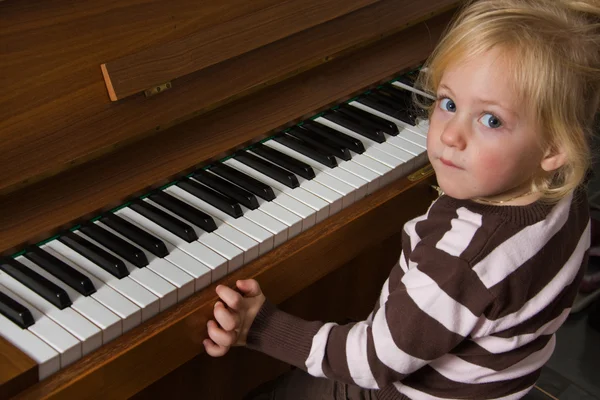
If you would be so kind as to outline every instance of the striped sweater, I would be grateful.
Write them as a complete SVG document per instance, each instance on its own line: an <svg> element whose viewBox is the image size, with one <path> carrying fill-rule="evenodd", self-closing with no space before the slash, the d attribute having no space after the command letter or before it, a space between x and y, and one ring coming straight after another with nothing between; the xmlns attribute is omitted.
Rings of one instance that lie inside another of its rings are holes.
<svg viewBox="0 0 600 400"><path fill-rule="evenodd" d="M426 214L408 222L404 226L401 256L383 286L379 300L367 320L345 325L303 320L282 312L268 302L262 307L249 332L248 346L308 371L313 376L324 377L377 390L377 398L385 399L519 399L529 391L539 376L540 369L550 357L555 346L555 333L567 317L584 271L590 240L590 228L587 198L582 194L567 197L553 207L537 203L526 206L493 206L442 196L432 204Z"/></svg>

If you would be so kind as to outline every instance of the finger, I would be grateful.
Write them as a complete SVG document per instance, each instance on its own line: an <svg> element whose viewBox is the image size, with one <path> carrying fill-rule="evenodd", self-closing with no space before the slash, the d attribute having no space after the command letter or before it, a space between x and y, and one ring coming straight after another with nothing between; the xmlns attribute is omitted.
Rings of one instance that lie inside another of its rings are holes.
<svg viewBox="0 0 600 400"><path fill-rule="evenodd" d="M240 280L236 281L236 285L239 290L247 297L253 297L261 295L262 293L260 286L256 280L252 279L245 280Z"/></svg>
<svg viewBox="0 0 600 400"><path fill-rule="evenodd" d="M225 307L222 302L216 302L215 306L213 311L215 319L222 328L226 331L231 331L236 329L240 327L241 320L238 313L226 308Z"/></svg>
<svg viewBox="0 0 600 400"><path fill-rule="evenodd" d="M236 311L241 309L243 303L242 300L243 300L242 295L238 292L226 286L222 285L218 285L216 288L216 292L222 301L230 308Z"/></svg>
<svg viewBox="0 0 600 400"><path fill-rule="evenodd" d="M230 347L236 343L237 337L237 332L233 331L226 331L222 329L217 325L215 321L212 320L207 323L207 327L208 335L211 340L217 344L221 346Z"/></svg>
<svg viewBox="0 0 600 400"><path fill-rule="evenodd" d="M229 348L230 347L226 347L220 346L215 343L210 339L205 339L203 342L204 348L205 346L206 353L213 357L219 357L224 355L228 352Z"/></svg>

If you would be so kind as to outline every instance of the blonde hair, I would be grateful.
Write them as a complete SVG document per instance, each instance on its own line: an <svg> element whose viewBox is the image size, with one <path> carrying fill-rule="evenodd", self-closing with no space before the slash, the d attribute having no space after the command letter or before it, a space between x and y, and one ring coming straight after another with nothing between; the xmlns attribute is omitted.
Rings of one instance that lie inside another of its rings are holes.
<svg viewBox="0 0 600 400"><path fill-rule="evenodd" d="M541 174L533 180L533 189L541 192L543 200L554 203L569 193L582 183L590 166L591 158L589 143L594 127L594 118L599 107L600 93L600 0L480 0L467 2L459 12L446 33L426 63L417 83L426 92L435 94L445 69L452 63L468 60L493 48L501 49L507 57L509 71L514 77L513 85L525 107L532 111L542 133L540 144L545 152L564 148L567 160L564 166L549 174ZM429 105L429 113L435 105Z"/></svg>

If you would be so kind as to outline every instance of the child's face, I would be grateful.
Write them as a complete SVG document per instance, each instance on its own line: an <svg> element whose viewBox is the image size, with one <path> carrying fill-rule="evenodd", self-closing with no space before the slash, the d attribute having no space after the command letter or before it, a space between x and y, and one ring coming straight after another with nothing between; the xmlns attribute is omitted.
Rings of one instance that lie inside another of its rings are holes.
<svg viewBox="0 0 600 400"><path fill-rule="evenodd" d="M431 117L427 143L429 159L436 172L438 183L444 192L453 197L461 199L496 197L512 193L526 187L540 167L544 155L539 146L540 131L531 115L520 103L511 86L510 77L506 71L502 52L490 51L468 62L451 64L444 72L437 94L438 99Z"/></svg>

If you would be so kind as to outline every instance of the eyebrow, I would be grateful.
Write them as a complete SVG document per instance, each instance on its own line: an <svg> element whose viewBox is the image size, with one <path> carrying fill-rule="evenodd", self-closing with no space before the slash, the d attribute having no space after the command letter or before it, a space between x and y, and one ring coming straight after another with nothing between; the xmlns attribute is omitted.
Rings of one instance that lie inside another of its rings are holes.
<svg viewBox="0 0 600 400"><path fill-rule="evenodd" d="M502 110L515 116L518 116L519 114L518 112L511 109L491 100L487 100L483 98L478 97L474 99L481 103L488 105L493 105L498 107L502 109ZM438 87L446 90L454 97L456 96L455 95L451 88L445 84L441 83Z"/></svg>

